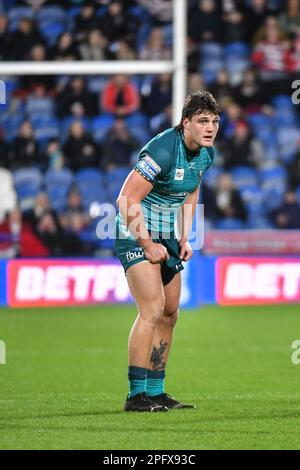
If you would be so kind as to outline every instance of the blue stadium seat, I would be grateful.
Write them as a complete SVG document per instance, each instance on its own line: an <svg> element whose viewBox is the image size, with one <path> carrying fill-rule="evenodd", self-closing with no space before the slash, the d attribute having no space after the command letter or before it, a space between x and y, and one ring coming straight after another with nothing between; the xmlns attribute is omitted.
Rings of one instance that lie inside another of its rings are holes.
<svg viewBox="0 0 300 470"><path fill-rule="evenodd" d="M33 128L35 137L39 145L43 145L47 144L48 140L51 138L57 138L59 134L59 128L58 121L56 118L48 116L42 116L38 115L40 116L35 116L31 119L31 123Z"/></svg>
<svg viewBox="0 0 300 470"><path fill-rule="evenodd" d="M296 189L296 194L299 205L300 203L300 184Z"/></svg>
<svg viewBox="0 0 300 470"><path fill-rule="evenodd" d="M88 209L93 202L104 202L107 200L106 196L105 181L103 173L99 170L92 168L88 168L77 171L75 178L76 183L81 193L83 200L84 207Z"/></svg>
<svg viewBox="0 0 300 470"><path fill-rule="evenodd" d="M253 129L255 130L253 131L259 131L260 128L272 128L273 122L272 118L262 113L253 113L255 114L250 114L248 117L248 121Z"/></svg>
<svg viewBox="0 0 300 470"><path fill-rule="evenodd" d="M211 58L206 58L201 61L200 62L199 67L199 71L203 76L204 81L209 84L210 84L216 81L217 76L220 70L224 69L224 63L222 59L217 58L209 59Z"/></svg>
<svg viewBox="0 0 300 470"><path fill-rule="evenodd" d="M292 103L291 96L287 95L277 95L273 97L271 102L274 107L280 111L284 109L290 109L294 110L294 104Z"/></svg>
<svg viewBox="0 0 300 470"><path fill-rule="evenodd" d="M40 31L45 38L47 42L50 46L54 45L58 38L65 30L66 29L64 24L60 23L59 23L43 22L45 23L40 23L39 28Z"/></svg>
<svg viewBox="0 0 300 470"><path fill-rule="evenodd" d="M264 213L263 197L263 193L259 186L252 186L245 188L239 188L240 193L248 212L249 216L255 217L262 216Z"/></svg>
<svg viewBox="0 0 300 470"><path fill-rule="evenodd" d="M286 163L291 162L294 158L297 152L300 139L300 132L298 128L294 126L285 126L285 125L278 128L277 133L277 137L279 149L279 156L282 161Z"/></svg>
<svg viewBox="0 0 300 470"><path fill-rule="evenodd" d="M120 167L109 171L106 175L105 180L107 199L111 204L116 205L116 200L119 194L121 188L124 182L130 171L130 169L126 167Z"/></svg>
<svg viewBox="0 0 300 470"><path fill-rule="evenodd" d="M4 114L1 118L0 120L3 131L5 141L9 143L11 142L17 137L18 131L22 123L23 123L24 117L23 113L19 113L17 112L13 114Z"/></svg>
<svg viewBox="0 0 300 470"><path fill-rule="evenodd" d="M233 42L226 45L225 45L223 50L224 50L225 59L235 57L241 57L245 58L249 57L250 51L250 49L247 43L241 42Z"/></svg>
<svg viewBox="0 0 300 470"><path fill-rule="evenodd" d="M33 19L34 17L34 13L31 7L21 6L16 6L11 9L8 13L9 25L9 30L12 31L16 30L21 19L24 18L28 18Z"/></svg>
<svg viewBox="0 0 300 470"><path fill-rule="evenodd" d="M41 189L42 185L42 174L38 169L34 168L19 169L15 171L13 177L14 175L14 182L19 201L26 199L31 198L33 199Z"/></svg>
<svg viewBox="0 0 300 470"><path fill-rule="evenodd" d="M259 170L259 177L261 185L263 196L263 203L267 211L270 211L276 209L282 204L283 196L287 188L287 176L285 168L277 166L269 168L263 168Z"/></svg>
<svg viewBox="0 0 300 470"><path fill-rule="evenodd" d="M262 230L271 229L273 228L273 226L269 219L263 215L251 214L250 212L247 223L247 228L250 229Z"/></svg>
<svg viewBox="0 0 300 470"><path fill-rule="evenodd" d="M222 218L224 219L220 219L216 224L216 228L220 230L242 230L245 228L245 224L241 221L239 219L233 218Z"/></svg>
<svg viewBox="0 0 300 470"><path fill-rule="evenodd" d="M55 23L66 23L67 21L67 15L65 10L61 7L53 5L54 6L43 6L39 11L37 15L38 24L39 23L46 22L44 21Z"/></svg>
<svg viewBox="0 0 300 470"><path fill-rule="evenodd" d="M210 188L212 188L216 187L217 181L219 177L224 171L222 168L217 166L213 165L205 175L204 177L204 181L206 185Z"/></svg>
<svg viewBox="0 0 300 470"><path fill-rule="evenodd" d="M149 126L149 118L144 114L140 112L135 112L137 113L134 113L125 118L125 122L127 126L131 131L132 129L132 127L136 126L145 127Z"/></svg>
<svg viewBox="0 0 300 470"><path fill-rule="evenodd" d="M25 108L26 112L30 118L30 119L34 119L39 117L40 116L53 116L54 112L54 102L51 98L46 96L41 98L38 98L34 96L29 96L26 103Z"/></svg>
<svg viewBox="0 0 300 470"><path fill-rule="evenodd" d="M240 189L257 188L258 184L258 178L257 171L254 169L250 167L246 166L240 166L233 168L231 171L231 175L234 182L236 188L240 190Z"/></svg>
<svg viewBox="0 0 300 470"><path fill-rule="evenodd" d="M213 59L211 60L216 59L222 60L223 58L223 50L222 46L218 43L214 42L204 42L198 47L200 47L199 51L200 49L201 56L203 60L208 59L206 60Z"/></svg>
<svg viewBox="0 0 300 470"><path fill-rule="evenodd" d="M68 135L70 127L74 121L78 122L78 121L82 124L84 129L86 132L90 132L91 124L90 120L86 117L79 118L75 118L72 116L68 116L60 121L61 134L60 135L61 140L63 143L66 139Z"/></svg>
<svg viewBox="0 0 300 470"><path fill-rule="evenodd" d="M46 172L44 179L45 183L45 187L47 191L51 204L54 209L58 211L62 210L66 205L67 199L67 195L73 182L73 174L69 169L55 170L51 169Z"/></svg>
<svg viewBox="0 0 300 470"><path fill-rule="evenodd" d="M93 136L97 143L98 142L102 142L108 132L112 127L115 121L115 117L113 115L107 114L101 114L101 115L93 119L91 127Z"/></svg>

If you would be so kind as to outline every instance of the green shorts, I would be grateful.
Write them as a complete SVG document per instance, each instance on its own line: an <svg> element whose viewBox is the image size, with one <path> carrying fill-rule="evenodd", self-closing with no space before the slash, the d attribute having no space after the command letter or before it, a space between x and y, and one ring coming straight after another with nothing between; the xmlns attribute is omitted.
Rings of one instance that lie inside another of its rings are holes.
<svg viewBox="0 0 300 470"><path fill-rule="evenodd" d="M153 242L162 244L167 249L169 256L169 260L165 261L161 264L161 273L164 286L169 283L177 273L184 269L182 262L179 256L180 252L180 248L179 243L174 234L171 234L169 240L164 237L153 239ZM134 240L128 239L121 239L117 238L115 241L114 246L116 254L120 261L126 273L127 269L135 264L148 260L145 256L143 248Z"/></svg>

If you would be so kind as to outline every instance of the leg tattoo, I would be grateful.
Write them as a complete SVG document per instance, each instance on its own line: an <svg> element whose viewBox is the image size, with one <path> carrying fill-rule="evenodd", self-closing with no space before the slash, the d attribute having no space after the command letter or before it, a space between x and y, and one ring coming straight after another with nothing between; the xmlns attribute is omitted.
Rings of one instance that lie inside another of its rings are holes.
<svg viewBox="0 0 300 470"><path fill-rule="evenodd" d="M153 365L153 370L164 370L166 362L163 362L163 355L166 349L168 344L167 342L163 342L163 340L160 340L160 345L157 349L154 345L151 355L150 361Z"/></svg>

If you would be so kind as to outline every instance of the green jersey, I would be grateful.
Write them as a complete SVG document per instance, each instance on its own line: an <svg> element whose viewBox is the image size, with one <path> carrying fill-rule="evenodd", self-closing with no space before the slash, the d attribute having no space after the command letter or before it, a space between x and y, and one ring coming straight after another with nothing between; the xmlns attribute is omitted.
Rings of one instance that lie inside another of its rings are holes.
<svg viewBox="0 0 300 470"><path fill-rule="evenodd" d="M214 156L214 152L213 147L204 147L197 151L190 151L185 144L182 133L172 128L170 128L156 136L145 145L140 151L137 162L134 168L142 177L152 183L153 187L151 191L141 202L146 227L150 233L170 233L175 231L175 225L179 207L183 205L188 195L195 191L200 184L203 176L212 163ZM122 233L128 237L132 238L122 220L120 214L117 215L117 226Z"/></svg>

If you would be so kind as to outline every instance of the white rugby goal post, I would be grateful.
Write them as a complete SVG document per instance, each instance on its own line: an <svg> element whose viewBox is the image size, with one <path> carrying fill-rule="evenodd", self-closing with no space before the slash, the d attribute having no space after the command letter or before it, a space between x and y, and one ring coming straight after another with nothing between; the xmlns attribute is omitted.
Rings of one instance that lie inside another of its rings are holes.
<svg viewBox="0 0 300 470"><path fill-rule="evenodd" d="M98 62L92 61L77 61L71 62L55 61L33 62L29 61L11 62L0 62L0 76L11 75L11 76L22 75L58 75L62 74L79 75L89 75L98 74L103 75L120 73L129 74L150 74L173 73L173 94L172 98L173 106L173 114L172 121L173 125L177 124L180 120L182 107L184 103L186 92L186 64L187 12L187 0L173 0L173 59L170 61L105 61Z"/></svg>

